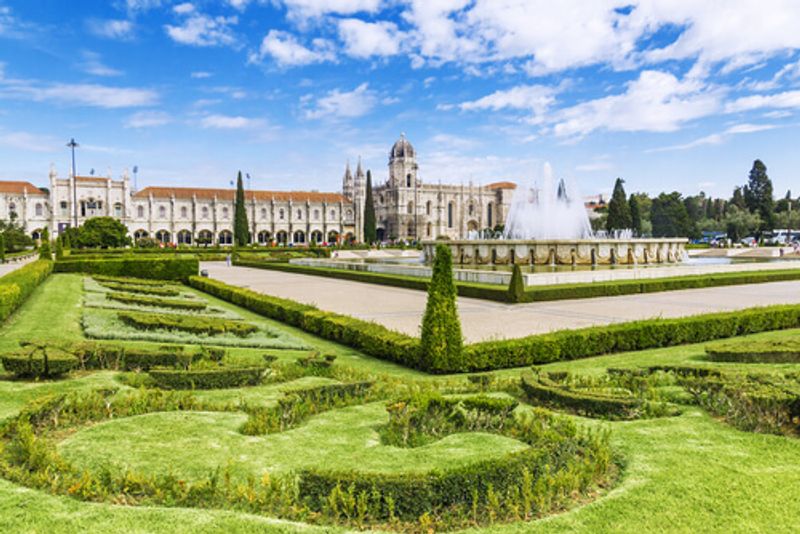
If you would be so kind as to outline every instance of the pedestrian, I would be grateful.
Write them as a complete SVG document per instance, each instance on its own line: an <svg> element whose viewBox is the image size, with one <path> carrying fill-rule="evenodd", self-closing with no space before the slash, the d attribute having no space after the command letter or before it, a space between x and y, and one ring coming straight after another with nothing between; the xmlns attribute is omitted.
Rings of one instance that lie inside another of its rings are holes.
<svg viewBox="0 0 800 534"><path fill-rule="evenodd" d="M229 268L231 265L231 255L229 252L226 256L226 264Z"/></svg>

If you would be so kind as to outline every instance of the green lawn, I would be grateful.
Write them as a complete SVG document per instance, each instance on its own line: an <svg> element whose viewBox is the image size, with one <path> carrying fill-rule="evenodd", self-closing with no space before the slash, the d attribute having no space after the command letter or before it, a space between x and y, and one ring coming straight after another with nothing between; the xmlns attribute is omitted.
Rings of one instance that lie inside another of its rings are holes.
<svg viewBox="0 0 800 534"><path fill-rule="evenodd" d="M615 487L592 502L537 521L491 526L474 532L512 533L567 532L795 532L800 521L800 439L742 432L694 407L686 407L682 416L624 422L606 422L577 418L580 424L611 429L612 443L625 459L624 473ZM174 473L188 478L204 476L219 466L229 466L237 474L279 473L309 466L391 473L421 471L499 456L526 445L494 434L471 433L455 434L413 450L382 445L378 434L379 426L387 421L384 401L317 414L290 431L264 436L245 436L236 431L247 416L238 412L166 412L113 420L81 428L60 442L61 453L77 464L94 470L102 466ZM87 502L23 488L0 478L0 532L341 532L345 529L298 524L232 511L123 506ZM21 339L81 340L83 278L79 274L52 275L0 330L0 351L13 350ZM442 387L465 382L461 377L433 377L377 360L189 289L195 297L208 299L210 305L277 329L324 353L337 354L337 366L372 375L390 385L395 382L432 383ZM652 365L700 365L754 372L800 370L799 364L722 364L705 361L704 345L690 345L548 364L542 368L584 374L600 374L608 367L644 367ZM39 382L0 380L0 420L14 415L27 402L45 394L101 387L126 387L109 371L76 374L64 380ZM197 392L202 401L271 404L288 390L334 382L327 378L306 377L291 382L236 389ZM229 348L229 359L240 362L258 362L265 353L275 354L281 361L290 362L309 351ZM800 329L747 336L756 340L800 339ZM522 368L494 372L496 376L511 380L518 378ZM122 341L125 345L154 346L146 342Z"/></svg>

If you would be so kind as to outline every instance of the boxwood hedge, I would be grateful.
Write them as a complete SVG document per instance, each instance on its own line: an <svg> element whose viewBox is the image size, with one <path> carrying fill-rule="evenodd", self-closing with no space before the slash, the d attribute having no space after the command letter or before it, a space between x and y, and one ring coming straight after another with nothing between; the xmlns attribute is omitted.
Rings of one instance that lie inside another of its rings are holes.
<svg viewBox="0 0 800 534"><path fill-rule="evenodd" d="M39 260L28 264L0 278L0 321L5 320L28 298L35 288L49 276L53 269L53 262L49 260Z"/></svg>
<svg viewBox="0 0 800 534"><path fill-rule="evenodd" d="M195 257L161 257L152 258L144 257L112 257L100 259L84 259L72 257L57 261L55 267L55 272L78 272L111 276L125 276L148 279L179 280L185 280L197 274L199 269L199 260Z"/></svg>
<svg viewBox="0 0 800 534"><path fill-rule="evenodd" d="M745 341L738 343L728 343L711 345L705 348L707 357L710 361L722 362L753 363L800 363L800 341L788 342L758 341Z"/></svg>
<svg viewBox="0 0 800 534"><path fill-rule="evenodd" d="M639 416L643 407L643 401L631 396L625 397L621 396L603 395L598 393L568 389L551 380L544 374L524 373L521 379L521 387L528 398L550 407L564 409L586 416L613 419L632 419Z"/></svg>
<svg viewBox="0 0 800 534"><path fill-rule="evenodd" d="M187 370L177 369L151 369L148 373L158 387L165 389L185 390L198 389L214 389L235 388L259 384L270 368L263 366L254 366L252 367L223 367L207 369L191 369Z"/></svg>
<svg viewBox="0 0 800 534"><path fill-rule="evenodd" d="M322 311L312 306L259 293L202 277L191 277L189 283L193 287L260 314L292 325L319 336L360 350L372 356L433 373L460 373L519 367L594 356L611 353L633 351L709 341L767 331L800 327L800 305L780 305L670 319L653 319L534 335L515 339L480 342L465 346L462 359L447 367L435 366L420 354L419 339L390 330L378 324L331 312Z"/></svg>
<svg viewBox="0 0 800 534"><path fill-rule="evenodd" d="M205 302L198 300L176 299L163 298L140 295L134 295L123 292L109 292L105 297L109 299L128 304L156 307L198 311L203 310L208 306Z"/></svg>
<svg viewBox="0 0 800 534"><path fill-rule="evenodd" d="M79 362L77 358L68 352L55 348L29 347L21 350L6 354L0 357L5 370L12 373L15 377L28 378L47 378L60 376L78 367Z"/></svg>
<svg viewBox="0 0 800 534"><path fill-rule="evenodd" d="M122 322L141 330L151 330L158 329L183 331L198 334L220 335L230 333L240 337L245 337L257 331L258 327L250 323L237 320L170 314L163 314L126 311L121 311L116 314Z"/></svg>

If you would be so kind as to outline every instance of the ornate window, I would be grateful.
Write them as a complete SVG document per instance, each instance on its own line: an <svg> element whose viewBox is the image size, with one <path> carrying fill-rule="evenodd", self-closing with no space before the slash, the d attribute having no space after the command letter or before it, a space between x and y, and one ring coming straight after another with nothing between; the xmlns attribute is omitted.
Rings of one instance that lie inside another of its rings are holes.
<svg viewBox="0 0 800 534"><path fill-rule="evenodd" d="M180 210L181 218L184 219L188 218L188 211L187 207L183 206Z"/></svg>
<svg viewBox="0 0 800 534"><path fill-rule="evenodd" d="M278 213L280 221L285 219L285 213L284 209L279 209L279 213Z"/></svg>
<svg viewBox="0 0 800 534"><path fill-rule="evenodd" d="M229 208L227 207L223 207L222 210L222 217L223 219L227 219L229 216Z"/></svg>
<svg viewBox="0 0 800 534"><path fill-rule="evenodd" d="M138 206L137 209L137 218L141 219L144 218L145 214L145 211L143 206Z"/></svg>
<svg viewBox="0 0 800 534"><path fill-rule="evenodd" d="M267 212L266 208L262 208L261 211L261 217L262 219L266 219L267 217Z"/></svg>
<svg viewBox="0 0 800 534"><path fill-rule="evenodd" d="M207 206L203 206L201 210L201 215L203 219L208 219L209 215L209 209Z"/></svg>
<svg viewBox="0 0 800 534"><path fill-rule="evenodd" d="M302 220L302 210L298 209L297 212L297 218L298 220Z"/></svg>
<svg viewBox="0 0 800 534"><path fill-rule="evenodd" d="M319 220L320 215L320 211L319 209L315 209L313 213L314 220Z"/></svg>
<svg viewBox="0 0 800 534"><path fill-rule="evenodd" d="M41 217L43 214L43 207L41 203L37 203L35 206L35 215L39 217Z"/></svg>
<svg viewBox="0 0 800 534"><path fill-rule="evenodd" d="M123 215L123 205L120 203L115 203L113 208L114 210L114 216L117 218L121 218Z"/></svg>
<svg viewBox="0 0 800 534"><path fill-rule="evenodd" d="M409 214L413 214L413 202L408 202L407 209L407 213Z"/></svg>
<svg viewBox="0 0 800 534"><path fill-rule="evenodd" d="M449 202L448 204L447 213L447 222L448 228L452 228L453 227L454 219L453 221L454 215L454 206L453 202Z"/></svg>
<svg viewBox="0 0 800 534"><path fill-rule="evenodd" d="M432 203L431 201L427 201L426 206L426 215L430 216L432 211Z"/></svg>
<svg viewBox="0 0 800 534"><path fill-rule="evenodd" d="M159 209L159 217L162 219L166 218L166 215L167 211L165 206L160 206Z"/></svg>

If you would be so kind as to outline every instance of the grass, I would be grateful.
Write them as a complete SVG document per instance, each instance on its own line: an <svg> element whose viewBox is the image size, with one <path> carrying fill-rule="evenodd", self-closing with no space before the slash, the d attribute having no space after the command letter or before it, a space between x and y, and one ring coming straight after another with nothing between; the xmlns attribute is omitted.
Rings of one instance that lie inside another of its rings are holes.
<svg viewBox="0 0 800 534"><path fill-rule="evenodd" d="M611 423L576 418L581 424L610 429L614 447L623 454L626 463L622 479L614 489L592 502L537 521L494 526L470 531L503 534L525 533L668 532L796 532L800 512L795 493L800 484L800 439L741 432L691 406L677 417ZM387 419L383 402L324 412L287 432L264 436L243 436L236 430L245 417L243 413L158 413L90 425L67 437L60 446L64 453L82 466L161 470L192 478L225 464L240 473L284 472L298 467L326 465L331 467L398 472L444 466L499 454L523 445L517 441L486 434L457 434L418 449L399 449L381 445L377 429ZM0 479L0 532L340 532L344 529L297 524L231 511L120 506L90 503L31 490ZM65 274L50 277L0 330L0 350L14 349L20 339L80 340L82 276ZM705 343L553 363L541 368L596 376L609 367L644 367L652 365L697 365L751 372L800 371L800 364L753 364L709 362L705 355ZM316 350L337 355L336 365L388 381L427 382L440 386L466 380L462 377L432 377L372 358L187 289L213 306L285 332ZM46 394L100 387L124 387L112 371L78 374L62 381L29 382L0 380L0 420L15 414L26 402ZM237 389L197 392L203 400L268 405L287 390L332 382L325 378L306 377L292 382ZM227 352L230 361L257 362L266 352L288 363L309 351L234 347ZM740 342L785 343L800 340L800 330L785 330L738 338ZM523 369L510 369L491 373L510 382L518 378ZM155 344L139 341L114 341L129 346L151 347Z"/></svg>
<svg viewBox="0 0 800 534"><path fill-rule="evenodd" d="M521 442L494 434L471 433L455 434L419 448L403 448L381 445L378 430L388 419L385 404L381 402L336 410L313 417L300 427L280 433L261 436L244 436L237 431L248 417L242 413L202 412L174 412L150 414L105 422L80 431L66 439L60 446L61 453L76 465L94 470L107 467L119 472L127 468L144 473L167 472L191 479L208 474L219 466L229 466L234 474L260 476L264 473L276 474L323 465L331 469L353 470L388 473L409 472L426 472L435 468L444 469L521 450L528 446Z"/></svg>

